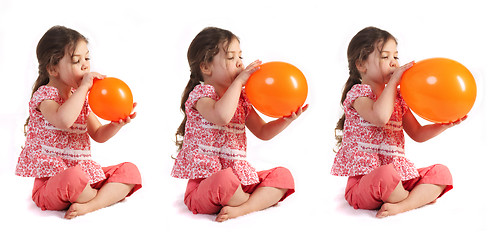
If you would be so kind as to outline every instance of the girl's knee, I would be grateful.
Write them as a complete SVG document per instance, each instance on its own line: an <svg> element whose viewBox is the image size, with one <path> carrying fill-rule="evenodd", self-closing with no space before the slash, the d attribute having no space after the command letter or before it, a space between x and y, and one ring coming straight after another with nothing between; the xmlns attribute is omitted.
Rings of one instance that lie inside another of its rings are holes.
<svg viewBox="0 0 491 240"><path fill-rule="evenodd" d="M435 164L429 172L431 172L435 174L439 174L451 176L451 173L448 167L444 165L440 164Z"/></svg>
<svg viewBox="0 0 491 240"><path fill-rule="evenodd" d="M198 182L190 180L188 184L188 189L186 190L184 202L193 213L212 214L218 213L220 211L221 207L229 203L229 202L236 192L238 192L241 185L239 180L230 167L215 173L206 179L205 179Z"/></svg>
<svg viewBox="0 0 491 240"><path fill-rule="evenodd" d="M211 179L209 180L214 180L212 181L222 183L229 182L234 182L238 181L238 179L231 168L227 168L227 169L222 170L215 173L211 176L210 177Z"/></svg>
<svg viewBox="0 0 491 240"><path fill-rule="evenodd" d="M123 162L125 163L121 163L119 167L116 171L118 175L123 174L127 176L131 176L131 179L134 179L130 182L133 183L141 182L141 177L140 171L136 165L130 162ZM136 181L139 180L140 180L140 181Z"/></svg>
<svg viewBox="0 0 491 240"><path fill-rule="evenodd" d="M288 182L292 182L294 181L293 176L290 171L290 170L284 167L277 167L273 169L272 174L277 177L281 179L285 180Z"/></svg>
<svg viewBox="0 0 491 240"><path fill-rule="evenodd" d="M283 167L277 167L272 170L272 171L267 178L263 182L265 186L269 186L274 187L280 189L283 193L283 197L279 200L281 201L285 199L287 197L295 192L295 185L293 176L291 172L287 168Z"/></svg>
<svg viewBox="0 0 491 240"><path fill-rule="evenodd" d="M89 178L79 165L69 168L60 173L45 180L37 179L35 185L36 189L33 192L32 200L42 209L45 210L62 210L68 207L70 203L75 202L87 186L89 182Z"/></svg>
<svg viewBox="0 0 491 240"><path fill-rule="evenodd" d="M389 185L391 186L398 183L401 179L399 175L391 163L387 165L384 165L379 167L370 173L369 175L372 181L378 183L375 185Z"/></svg>
<svg viewBox="0 0 491 240"><path fill-rule="evenodd" d="M60 186L60 183L66 183L62 185L68 187L72 186L71 187L75 186L78 187L83 186L82 190L88 184L89 180L88 176L87 175L78 164L77 166L69 168L64 171L57 176L52 177L53 181L53 182Z"/></svg>
<svg viewBox="0 0 491 240"><path fill-rule="evenodd" d="M278 167L274 168L274 171L279 173L283 175L287 175L292 176L292 175L289 169L279 166L281 167Z"/></svg>
<svg viewBox="0 0 491 240"><path fill-rule="evenodd" d="M387 200L400 182L401 178L391 163L379 167L368 174L363 176L346 191L345 196L350 205L351 205L356 209L360 208L363 209L375 209L380 207L385 200Z"/></svg>
<svg viewBox="0 0 491 240"><path fill-rule="evenodd" d="M125 163L121 163L120 170L123 171L132 172L140 174L138 167L134 164L130 162L123 162Z"/></svg>
<svg viewBox="0 0 491 240"><path fill-rule="evenodd" d="M428 167L426 171L421 171L420 173L422 180L423 183L431 183L439 185L452 185L453 181L451 173L449 169L445 165L439 164L435 164L435 165ZM452 188L450 186L450 188L448 190Z"/></svg>

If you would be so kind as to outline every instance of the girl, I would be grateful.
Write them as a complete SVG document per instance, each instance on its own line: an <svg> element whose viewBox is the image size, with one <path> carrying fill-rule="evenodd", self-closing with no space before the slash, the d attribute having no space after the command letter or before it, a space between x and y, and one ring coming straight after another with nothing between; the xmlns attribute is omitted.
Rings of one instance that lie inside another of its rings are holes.
<svg viewBox="0 0 491 240"><path fill-rule="evenodd" d="M267 123L255 112L245 95L243 87L251 74L259 68L261 61L255 61L244 69L239 41L237 37L229 31L212 27L203 29L194 39L188 50L188 60L191 70L190 79L182 95L181 110L186 114L176 134L176 138L184 138L180 141L176 141L179 151L172 172L173 177L189 179L184 200L188 208L195 214L218 214L215 220L220 222L269 207L281 201L294 192L294 182L291 173L285 168L280 167L265 171L257 172L246 160L246 143L245 126L260 139L269 140L279 133L307 109L307 105L288 116Z"/></svg>
<svg viewBox="0 0 491 240"><path fill-rule="evenodd" d="M345 193L345 197L350 205L357 209L379 209L376 216L381 218L414 209L433 202L452 188L452 177L447 167L438 164L418 170L404 155L404 137L403 128L414 141L423 142L436 136L442 132L465 119L446 124L433 124L421 126L404 102L400 95L398 87L402 74L413 65L413 61L399 68L397 45L396 39L388 32L373 27L369 27L362 30L355 35L348 46L348 57L350 76L345 86L341 101L345 113L337 123L336 131L343 133L336 136L340 148L335 157L331 173L340 176L349 176Z"/></svg>
<svg viewBox="0 0 491 240"><path fill-rule="evenodd" d="M113 204L130 195L141 187L141 179L140 174L136 166L130 163L122 163L118 165L103 168L91 159L89 136L97 142L105 142L113 136L126 124L136 117L136 113L132 113L128 118L102 125L97 118L89 109L87 99L87 93L91 88L95 78L101 79L106 76L90 71L89 52L87 46L88 40L75 30L60 26L55 26L48 30L40 40L36 49L39 66L39 76L33 87L33 92L29 105L29 117L26 122L27 129L25 146L20 155L16 169L16 175L27 177L35 177L32 198L36 205L43 210L63 210L69 208L64 217L70 219L99 209Z"/></svg>

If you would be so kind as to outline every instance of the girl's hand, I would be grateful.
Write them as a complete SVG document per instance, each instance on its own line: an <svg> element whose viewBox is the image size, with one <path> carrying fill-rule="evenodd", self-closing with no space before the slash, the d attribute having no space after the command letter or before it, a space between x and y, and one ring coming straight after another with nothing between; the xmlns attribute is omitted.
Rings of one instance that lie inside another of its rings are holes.
<svg viewBox="0 0 491 240"><path fill-rule="evenodd" d="M445 123L441 123L441 125L446 126L449 128L454 126L457 125L458 125L465 120L466 120L468 116L466 114L465 116L453 122Z"/></svg>
<svg viewBox="0 0 491 240"><path fill-rule="evenodd" d="M307 103L305 106L301 107L299 107L297 111L293 113L289 116L283 117L284 120L291 122L295 120L304 112L308 109L309 105Z"/></svg>
<svg viewBox="0 0 491 240"><path fill-rule="evenodd" d="M131 122L131 120L135 118L136 116L136 112L134 112L129 115L129 116L124 119L120 119L119 121L112 121L111 124L122 127L123 126ZM136 101L134 104L133 102L133 110L137 105Z"/></svg>
<svg viewBox="0 0 491 240"><path fill-rule="evenodd" d="M88 90L90 90L93 84L94 79L101 79L106 78L106 75L102 75L96 72L91 72L84 74L84 75L82 79L79 87L87 87Z"/></svg>
<svg viewBox="0 0 491 240"><path fill-rule="evenodd" d="M136 112L134 112L124 119L120 119L119 121L113 121L108 124L102 125L97 118L94 113L91 112L89 116L88 127L88 131L93 140L97 142L101 143L105 142L111 138L125 125L131 122L136 116ZM135 108L137 104L133 102L133 108Z"/></svg>
<svg viewBox="0 0 491 240"><path fill-rule="evenodd" d="M237 76L235 80L240 81L242 84L243 87L247 82L252 73L253 73L259 69L260 68L259 65L263 63L259 60L256 60L250 64Z"/></svg>
<svg viewBox="0 0 491 240"><path fill-rule="evenodd" d="M397 87L400 84L401 78L404 72L410 68L414 65L414 61L412 61L396 69L393 73L389 82L395 82Z"/></svg>
<svg viewBox="0 0 491 240"><path fill-rule="evenodd" d="M262 119L254 109L252 109L246 120L246 125L249 130L257 137L262 140L269 140L271 139L281 132L287 127L304 112L309 108L307 103L304 107L299 107L297 111L293 113L289 116L283 117L267 123Z"/></svg>

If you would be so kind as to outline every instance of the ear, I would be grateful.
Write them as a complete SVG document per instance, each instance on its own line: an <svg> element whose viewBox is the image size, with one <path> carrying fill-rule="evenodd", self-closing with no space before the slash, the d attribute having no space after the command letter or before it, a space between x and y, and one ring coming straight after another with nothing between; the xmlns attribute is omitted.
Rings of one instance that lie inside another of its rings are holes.
<svg viewBox="0 0 491 240"><path fill-rule="evenodd" d="M202 71L203 76L211 76L212 72L212 68L210 64L203 62L200 65L201 73Z"/></svg>
<svg viewBox="0 0 491 240"><path fill-rule="evenodd" d="M366 66L365 61L357 60L356 63L357 70L358 70L360 74L365 73L367 71L367 67Z"/></svg>
<svg viewBox="0 0 491 240"><path fill-rule="evenodd" d="M50 76L56 77L58 76L58 72L56 67L52 65L48 65L46 68L49 75Z"/></svg>

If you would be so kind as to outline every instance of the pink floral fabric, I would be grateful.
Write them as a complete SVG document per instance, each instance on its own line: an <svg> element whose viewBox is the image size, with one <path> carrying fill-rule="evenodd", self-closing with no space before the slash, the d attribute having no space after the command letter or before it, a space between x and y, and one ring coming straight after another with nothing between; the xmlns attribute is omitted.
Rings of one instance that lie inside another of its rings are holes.
<svg viewBox="0 0 491 240"><path fill-rule="evenodd" d="M369 173L380 166L392 163L403 180L408 180L419 176L418 172L413 163L408 160L405 156L404 144L405 144L402 122L402 118L408 109L407 105L403 100L398 91L393 113L388 123L382 127L378 127L363 119L352 106L353 102L360 97L367 97L373 100L377 100L369 85L357 84L348 93L346 99L343 104L343 108L346 116L344 127L342 145L335 157L334 163L331 170L331 174L339 176L353 176L364 175Z"/></svg>
<svg viewBox="0 0 491 240"><path fill-rule="evenodd" d="M235 114L230 122L224 126L219 126L212 123L203 118L199 112L195 109L195 105L198 100L202 98L210 98L217 101L219 97L212 86L203 84L195 87L189 96L185 104L187 119L183 142L183 146L177 156L171 175L176 178L191 179L206 178L223 169L231 168L242 184L247 185L258 183L259 179L255 169L246 161L246 149L247 145L245 121L251 109L251 105L247 99L243 90Z"/></svg>
<svg viewBox="0 0 491 240"><path fill-rule="evenodd" d="M90 142L90 138L87 131L87 121L89 113L88 101L86 100L79 116L71 128L67 130L60 129L49 123L38 109L39 104L45 100L52 100L61 105L65 101L60 97L57 88L46 86L41 86L34 94L29 103L29 108L30 120L28 124L27 135L25 145L21 152L15 172L18 176L41 178L53 176L66 169L74 166L79 165L88 176L91 184L105 179L104 173L100 165L91 160Z"/></svg>

